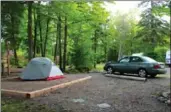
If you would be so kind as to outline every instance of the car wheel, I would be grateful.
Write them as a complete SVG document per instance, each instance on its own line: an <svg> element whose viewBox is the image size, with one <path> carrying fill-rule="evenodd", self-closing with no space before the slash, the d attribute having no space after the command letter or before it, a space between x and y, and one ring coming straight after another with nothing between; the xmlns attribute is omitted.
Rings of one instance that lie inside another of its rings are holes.
<svg viewBox="0 0 171 112"><path fill-rule="evenodd" d="M113 72L113 71L112 67L108 67L107 69L107 73L110 74L114 73Z"/></svg>
<svg viewBox="0 0 171 112"><path fill-rule="evenodd" d="M124 73L123 72L119 72L119 75L124 75Z"/></svg>
<svg viewBox="0 0 171 112"><path fill-rule="evenodd" d="M150 77L152 78L154 78L158 75L156 74L151 74Z"/></svg>
<svg viewBox="0 0 171 112"><path fill-rule="evenodd" d="M143 77L147 77L147 73L145 69L139 69L138 74L138 76Z"/></svg>

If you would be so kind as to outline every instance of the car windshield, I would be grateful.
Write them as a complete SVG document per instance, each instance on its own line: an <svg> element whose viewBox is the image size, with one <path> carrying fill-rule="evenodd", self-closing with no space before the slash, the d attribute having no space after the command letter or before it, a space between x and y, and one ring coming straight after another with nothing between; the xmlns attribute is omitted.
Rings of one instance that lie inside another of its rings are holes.
<svg viewBox="0 0 171 112"><path fill-rule="evenodd" d="M144 60L148 62L157 62L157 61L151 58L147 57L143 57Z"/></svg>

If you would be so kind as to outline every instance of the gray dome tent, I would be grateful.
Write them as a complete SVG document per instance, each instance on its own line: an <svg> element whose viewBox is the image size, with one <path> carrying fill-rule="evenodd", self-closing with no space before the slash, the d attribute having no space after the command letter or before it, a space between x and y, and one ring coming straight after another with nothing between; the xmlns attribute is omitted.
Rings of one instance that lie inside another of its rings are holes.
<svg viewBox="0 0 171 112"><path fill-rule="evenodd" d="M56 79L63 78L63 74L59 68L48 58L42 57L38 57L34 58L29 62L27 66L21 74L20 77L20 79L25 80L38 80L42 79L47 80L52 80Z"/></svg>

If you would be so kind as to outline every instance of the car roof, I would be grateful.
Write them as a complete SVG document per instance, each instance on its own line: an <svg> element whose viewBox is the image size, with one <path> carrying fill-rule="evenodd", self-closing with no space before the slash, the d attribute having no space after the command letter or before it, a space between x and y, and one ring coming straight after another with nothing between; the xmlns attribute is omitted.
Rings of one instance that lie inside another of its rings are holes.
<svg viewBox="0 0 171 112"><path fill-rule="evenodd" d="M147 56L126 56L122 58L124 58L128 57L129 58L134 57L138 57L142 58Z"/></svg>

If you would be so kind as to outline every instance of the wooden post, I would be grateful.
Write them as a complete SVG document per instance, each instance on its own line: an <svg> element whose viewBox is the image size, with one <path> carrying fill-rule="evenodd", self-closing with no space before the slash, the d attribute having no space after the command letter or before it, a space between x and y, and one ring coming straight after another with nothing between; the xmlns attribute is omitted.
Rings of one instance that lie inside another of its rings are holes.
<svg viewBox="0 0 171 112"><path fill-rule="evenodd" d="M7 45L7 72L9 76L10 74L10 55L9 46L10 42L8 40Z"/></svg>

